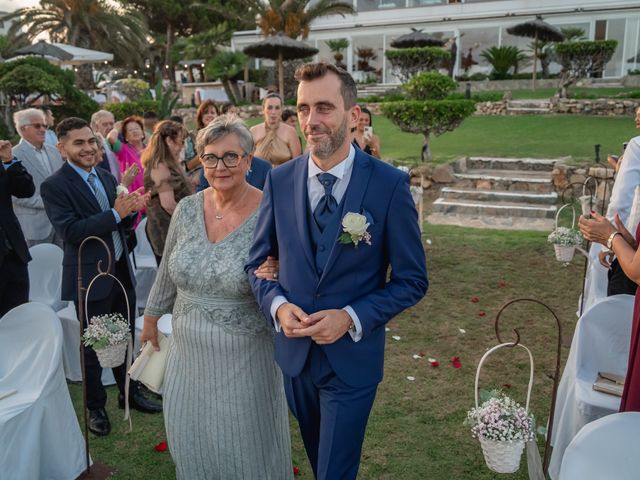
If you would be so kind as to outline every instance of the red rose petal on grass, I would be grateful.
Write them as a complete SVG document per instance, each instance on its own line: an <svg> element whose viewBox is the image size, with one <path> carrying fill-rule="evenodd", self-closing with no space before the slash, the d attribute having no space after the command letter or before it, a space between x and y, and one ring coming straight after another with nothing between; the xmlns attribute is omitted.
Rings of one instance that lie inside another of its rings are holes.
<svg viewBox="0 0 640 480"><path fill-rule="evenodd" d="M154 450L158 452L164 452L167 450L168 446L166 441L163 441L154 446Z"/></svg>
<svg viewBox="0 0 640 480"><path fill-rule="evenodd" d="M504 389L509 389L511 388L511 384L507 383L503 384L502 387L506 388Z"/></svg>
<svg viewBox="0 0 640 480"><path fill-rule="evenodd" d="M460 360L460 358L456 356L457 357L452 357L451 361L452 365L454 368L458 369L462 367Z"/></svg>
<svg viewBox="0 0 640 480"><path fill-rule="evenodd" d="M478 314L481 318L482 317L486 316L486 312L482 310L481 311L480 310Z"/></svg>
<svg viewBox="0 0 640 480"><path fill-rule="evenodd" d="M505 280L501 280L499 283L499 287L501 288L505 288L507 285L507 284Z"/></svg>
<svg viewBox="0 0 640 480"><path fill-rule="evenodd" d="M430 363L431 367L435 368L439 367L440 363L437 361L433 361L431 362Z"/></svg>
<svg viewBox="0 0 640 480"><path fill-rule="evenodd" d="M480 301L478 297L476 296L475 296L471 298L471 302L474 303L478 303Z"/></svg>
<svg viewBox="0 0 640 480"><path fill-rule="evenodd" d="M421 357L425 357L426 355L426 353L424 352L419 352L418 356L419 355Z"/></svg>
<svg viewBox="0 0 640 480"><path fill-rule="evenodd" d="M297 476L298 475L300 474L300 468L298 466L294 466L293 469L293 474Z"/></svg>

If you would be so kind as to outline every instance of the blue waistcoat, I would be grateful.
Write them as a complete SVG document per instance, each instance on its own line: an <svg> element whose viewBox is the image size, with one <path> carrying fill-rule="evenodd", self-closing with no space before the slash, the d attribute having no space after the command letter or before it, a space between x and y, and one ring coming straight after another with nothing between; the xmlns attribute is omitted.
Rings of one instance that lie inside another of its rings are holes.
<svg viewBox="0 0 640 480"><path fill-rule="evenodd" d="M307 211L311 242L314 253L315 266L319 277L321 277L332 249L337 240L338 234L341 227L342 217L344 202L344 196L328 223L323 232L321 232L313 215L308 199L307 200Z"/></svg>

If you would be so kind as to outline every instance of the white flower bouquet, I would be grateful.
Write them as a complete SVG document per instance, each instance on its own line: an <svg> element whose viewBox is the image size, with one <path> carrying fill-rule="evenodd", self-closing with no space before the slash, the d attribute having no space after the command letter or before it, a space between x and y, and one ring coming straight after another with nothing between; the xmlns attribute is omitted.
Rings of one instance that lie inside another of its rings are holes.
<svg viewBox="0 0 640 480"><path fill-rule="evenodd" d="M582 244L583 238L580 232L574 228L564 227L557 227L554 231L549 234L548 238L548 242L554 245L564 246L571 247L579 246Z"/></svg>
<svg viewBox="0 0 640 480"><path fill-rule="evenodd" d="M111 368L119 366L124 362L124 358L126 351L128 342L131 338L129 325L120 313L108 314L92 317L88 327L86 328L82 338L84 345L94 349L103 368Z"/></svg>
<svg viewBox="0 0 640 480"><path fill-rule="evenodd" d="M500 473L511 473L517 471L520 463L520 459L526 441L535 440L536 433L534 417L522 406L498 390L494 395L481 405L470 410L464 423L471 427L471 432L474 438L479 438L487 465L493 470Z"/></svg>

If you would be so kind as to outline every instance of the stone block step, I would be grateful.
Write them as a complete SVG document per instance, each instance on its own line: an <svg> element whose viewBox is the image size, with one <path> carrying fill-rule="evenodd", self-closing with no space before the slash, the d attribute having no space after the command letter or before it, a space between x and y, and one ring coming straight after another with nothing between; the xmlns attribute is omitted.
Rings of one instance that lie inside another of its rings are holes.
<svg viewBox="0 0 640 480"><path fill-rule="evenodd" d="M508 103L508 107L521 108L525 108L529 107L534 108L546 108L550 107L550 101L546 100L522 99L524 100L510 100Z"/></svg>
<svg viewBox="0 0 640 480"><path fill-rule="evenodd" d="M444 187L441 191L441 198L448 201L457 200L461 200L467 202L490 202L497 203L504 202L545 205L553 205L557 203L558 196L556 192L542 193L537 193L525 191L497 191L487 190L467 189L451 187Z"/></svg>
<svg viewBox="0 0 640 480"><path fill-rule="evenodd" d="M458 188L471 188L483 190L518 191L541 193L549 193L554 191L551 172L537 171L521 171L490 169L470 169L465 172L455 173Z"/></svg>
<svg viewBox="0 0 640 480"><path fill-rule="evenodd" d="M496 216L484 214L479 215L469 214L446 214L435 212L427 217L427 222L431 224L444 225L452 225L470 228L483 228L509 230L524 230L551 231L555 228L554 219L542 218L515 217Z"/></svg>
<svg viewBox="0 0 640 480"><path fill-rule="evenodd" d="M557 208L555 205L544 206L537 204L531 204L519 202L487 202L455 200L448 200L443 198L439 198L433 203L432 212L446 214L459 214L481 216L489 215L498 217L502 216L507 217L544 218L550 219L554 219Z"/></svg>
<svg viewBox="0 0 640 480"><path fill-rule="evenodd" d="M549 108L527 107L512 107L508 106L506 110L507 114L516 115L531 115L550 114L551 112Z"/></svg>
<svg viewBox="0 0 640 480"><path fill-rule="evenodd" d="M525 171L548 172L552 172L555 166L561 159L546 159L495 157L469 157L458 162L459 171L464 171L472 169L488 170L486 169L499 170L512 170Z"/></svg>

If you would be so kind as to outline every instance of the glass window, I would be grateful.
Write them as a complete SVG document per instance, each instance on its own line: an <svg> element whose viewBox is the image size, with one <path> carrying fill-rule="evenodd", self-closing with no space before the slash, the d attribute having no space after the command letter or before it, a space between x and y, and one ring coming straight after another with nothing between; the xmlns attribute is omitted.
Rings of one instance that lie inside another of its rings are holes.
<svg viewBox="0 0 640 480"><path fill-rule="evenodd" d="M605 77L618 77L622 75L623 59L622 57L623 53L625 34L626 19L607 20L607 40L616 40L618 43L616 50L611 60L606 64L604 74Z"/></svg>
<svg viewBox="0 0 640 480"><path fill-rule="evenodd" d="M393 9L398 8L404 8L406 5L406 0L357 0L356 5L356 10L359 12L379 10Z"/></svg>
<svg viewBox="0 0 640 480"><path fill-rule="evenodd" d="M475 73L482 73L489 74L491 70L491 66L481 56L481 52L493 46L498 46L499 34L499 27L495 26L482 29L460 29L459 52L459 67L458 74L461 75L465 73L465 69L468 75Z"/></svg>

